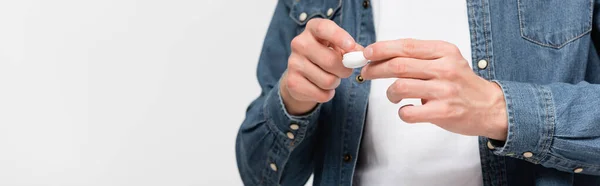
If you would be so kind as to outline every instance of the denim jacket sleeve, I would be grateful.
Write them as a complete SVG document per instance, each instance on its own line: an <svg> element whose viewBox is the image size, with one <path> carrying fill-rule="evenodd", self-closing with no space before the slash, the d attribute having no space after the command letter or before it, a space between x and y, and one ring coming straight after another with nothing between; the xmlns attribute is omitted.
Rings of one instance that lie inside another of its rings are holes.
<svg viewBox="0 0 600 186"><path fill-rule="evenodd" d="M246 117L238 131L236 143L236 155L239 172L245 185L277 185L302 184L306 182L312 173L312 149L314 142L313 134L316 127L316 122L319 114L320 105L305 116L292 116L285 109L279 93L279 80L287 66L287 60L290 53L290 42L296 36L298 25L288 16L292 0L280 0L277 5L264 41L257 69L257 77L262 90L260 96L251 103L246 112Z"/></svg>
<svg viewBox="0 0 600 186"><path fill-rule="evenodd" d="M504 145L491 140L490 146L495 154L517 158L563 171L594 175L600 175L600 74L593 74L587 73L586 80L576 84L554 83L543 85L505 81L496 81L504 91L508 114L508 135ZM592 36L597 35L600 28L600 13L594 11L594 32ZM593 64L598 60L590 60L587 68L600 68L600 64ZM600 46L599 38L593 38L595 47ZM600 8L600 3L596 2L596 8Z"/></svg>
<svg viewBox="0 0 600 186"><path fill-rule="evenodd" d="M495 154L517 158L563 171L595 175L600 175L600 108L600 85L583 82L576 84L557 83L542 85L505 81L497 81L504 91L508 114L508 134L506 142L502 145L495 143L491 144Z"/></svg>

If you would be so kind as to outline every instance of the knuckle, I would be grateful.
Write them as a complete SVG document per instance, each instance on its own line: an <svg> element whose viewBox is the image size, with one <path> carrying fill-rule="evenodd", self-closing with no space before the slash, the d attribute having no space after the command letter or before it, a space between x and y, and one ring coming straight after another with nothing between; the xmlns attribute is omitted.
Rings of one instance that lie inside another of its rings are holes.
<svg viewBox="0 0 600 186"><path fill-rule="evenodd" d="M458 75L457 71L456 71L452 69L453 70L450 70L446 71L446 77L449 79L456 79L454 78L458 77Z"/></svg>
<svg viewBox="0 0 600 186"><path fill-rule="evenodd" d="M439 106L440 112L443 117L448 117L452 115L453 109L447 104L441 104L443 105Z"/></svg>
<svg viewBox="0 0 600 186"><path fill-rule="evenodd" d="M302 65L302 60L299 59L294 57L290 57L288 60L288 69L291 69L293 71L298 70L302 70L304 65L303 63Z"/></svg>
<svg viewBox="0 0 600 186"><path fill-rule="evenodd" d="M341 54L333 52L334 51L330 51L331 59L331 60L336 63L342 64L341 61L342 63L342 58L343 58Z"/></svg>
<svg viewBox="0 0 600 186"><path fill-rule="evenodd" d="M328 25L324 24L324 22L320 22L319 25L318 23L315 29L315 33L320 34L321 34L325 32L327 28L327 26Z"/></svg>
<svg viewBox="0 0 600 186"><path fill-rule="evenodd" d="M469 62L460 56L459 58L460 58L458 63L461 68L463 68L470 69L471 67L469 66Z"/></svg>
<svg viewBox="0 0 600 186"><path fill-rule="evenodd" d="M466 112L466 110L465 109L461 107L456 107L458 108L454 108L451 110L451 114L448 116L451 116L453 118L459 118L463 116Z"/></svg>
<svg viewBox="0 0 600 186"><path fill-rule="evenodd" d="M307 23L307 27L312 28L313 28L317 25L318 25L320 21L323 21L319 18L312 18L314 19L310 19Z"/></svg>
<svg viewBox="0 0 600 186"><path fill-rule="evenodd" d="M404 39L403 41L402 39L400 43L403 51L410 54L411 53L412 53L416 50L416 46L415 41L414 39Z"/></svg>
<svg viewBox="0 0 600 186"><path fill-rule="evenodd" d="M439 70L440 75L442 78L449 79L456 79L454 78L458 77L458 73L454 65L445 65L444 67Z"/></svg>
<svg viewBox="0 0 600 186"><path fill-rule="evenodd" d="M322 34L327 33L331 24L330 25L330 20L322 19L319 18L317 23L314 26L315 33L318 35Z"/></svg>
<svg viewBox="0 0 600 186"><path fill-rule="evenodd" d="M459 93L459 88L458 88L455 86L449 86L448 90L447 88L448 94L449 96L453 97L457 97Z"/></svg>
<svg viewBox="0 0 600 186"><path fill-rule="evenodd" d="M444 54L446 54L450 56L461 56L460 49L455 45L451 43L444 41L442 41L436 44L435 45L435 50Z"/></svg>
<svg viewBox="0 0 600 186"><path fill-rule="evenodd" d="M440 92L443 92L442 97L449 98L456 97L458 95L458 91L459 92L457 87L453 86L445 86L443 90Z"/></svg>
<svg viewBox="0 0 600 186"><path fill-rule="evenodd" d="M315 98L317 102L322 103L328 102L333 96L334 92L332 89L331 91L319 92L318 94L314 94L317 96Z"/></svg>
<svg viewBox="0 0 600 186"><path fill-rule="evenodd" d="M460 53L461 55L460 50L456 45L448 43L449 47L447 48L449 48L449 52L451 52L451 53L460 55Z"/></svg>
<svg viewBox="0 0 600 186"><path fill-rule="evenodd" d="M395 59L391 61L390 65L390 69L391 69L393 74L397 76L399 76L405 73L407 67L405 62L404 64L401 60L397 59Z"/></svg>
<svg viewBox="0 0 600 186"><path fill-rule="evenodd" d="M441 41L438 45L440 45L438 46L446 51L453 53L460 52L459 48L455 45L451 43L445 41Z"/></svg>
<svg viewBox="0 0 600 186"><path fill-rule="evenodd" d="M296 36L293 40L292 38L291 45L292 49L296 51L302 51L306 49L308 44L308 43L305 38L302 35L298 35L300 36Z"/></svg>
<svg viewBox="0 0 600 186"><path fill-rule="evenodd" d="M428 68L431 69L432 74L438 79L442 79L446 76L444 76L447 70L444 63L438 60L436 60L428 65ZM436 63L435 65L432 63Z"/></svg>
<svg viewBox="0 0 600 186"><path fill-rule="evenodd" d="M336 64L337 64L334 59L330 56L327 56L322 59L325 59L321 61L319 65L320 66L325 70L327 71L331 71L331 70L336 68Z"/></svg>
<svg viewBox="0 0 600 186"><path fill-rule="evenodd" d="M322 88L329 89L333 89L337 87L339 80L340 82L339 78L337 78L329 76L329 77L324 78L323 81L324 81L323 84L324 87Z"/></svg>
<svg viewBox="0 0 600 186"><path fill-rule="evenodd" d="M287 86L287 89L292 92L298 92L299 87L300 87L298 79L298 75L294 74L288 74L287 78L286 78L285 82Z"/></svg>
<svg viewBox="0 0 600 186"><path fill-rule="evenodd" d="M338 57L334 55L330 55L332 54L323 56L324 62L326 65L327 63L327 67L335 67L335 64L339 63L338 61Z"/></svg>

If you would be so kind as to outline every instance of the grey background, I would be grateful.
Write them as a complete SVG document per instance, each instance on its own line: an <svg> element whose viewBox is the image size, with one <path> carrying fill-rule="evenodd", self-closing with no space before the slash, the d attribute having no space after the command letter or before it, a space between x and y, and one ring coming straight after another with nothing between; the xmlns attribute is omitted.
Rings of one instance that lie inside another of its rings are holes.
<svg viewBox="0 0 600 186"><path fill-rule="evenodd" d="M168 185L242 185L236 166L234 148L236 132L244 117L246 107L260 92L255 73L260 48L277 0L246 1L240 0L56 0L52 1L34 0L0 0L0 186L47 185L66 186L87 185L93 186Z"/></svg>

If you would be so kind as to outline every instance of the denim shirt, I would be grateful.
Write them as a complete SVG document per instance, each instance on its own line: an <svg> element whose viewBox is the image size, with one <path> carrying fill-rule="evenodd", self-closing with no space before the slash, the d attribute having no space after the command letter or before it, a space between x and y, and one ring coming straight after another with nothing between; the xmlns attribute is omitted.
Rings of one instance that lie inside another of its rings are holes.
<svg viewBox="0 0 600 186"><path fill-rule="evenodd" d="M511 185L569 186L574 185L600 185L600 59L595 45L599 43L600 15L596 10L600 7L600 2L588 0L467 0L472 52L473 70L476 74L488 80L498 82L504 93L508 118L508 135L506 141L500 142L481 137L479 145L484 185L496 186ZM315 185L351 185L361 140L367 109L370 82L360 79L360 69L355 69L351 77L343 79L332 100L317 106L312 112L302 116L294 116L287 113L280 97L278 81L286 69L291 40L304 30L306 22L313 18L331 19L352 35L359 44L366 46L376 41L372 13L368 0L279 0L264 42L256 74L263 92L251 103L238 133L236 143L237 163L243 182L247 185L303 185L313 173Z"/></svg>

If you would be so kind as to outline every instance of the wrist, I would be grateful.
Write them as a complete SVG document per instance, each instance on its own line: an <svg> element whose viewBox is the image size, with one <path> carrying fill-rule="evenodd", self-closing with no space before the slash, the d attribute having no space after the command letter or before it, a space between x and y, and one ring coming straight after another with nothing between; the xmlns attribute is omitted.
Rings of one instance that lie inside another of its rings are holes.
<svg viewBox="0 0 600 186"><path fill-rule="evenodd" d="M286 110L289 114L297 116L304 115L308 113L314 109L317 105L319 103L315 102L301 101L296 99L291 96L288 90L286 85L282 82L286 82L285 81L281 81L279 89L280 91L280 95Z"/></svg>
<svg viewBox="0 0 600 186"><path fill-rule="evenodd" d="M489 122L490 125L487 133L486 137L497 140L501 141L505 141L507 137L508 131L508 119L506 107L506 103L504 97L502 89L498 84L494 82L490 82L493 86L493 92L491 102L492 100L492 105Z"/></svg>

